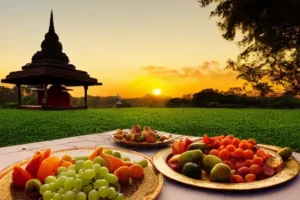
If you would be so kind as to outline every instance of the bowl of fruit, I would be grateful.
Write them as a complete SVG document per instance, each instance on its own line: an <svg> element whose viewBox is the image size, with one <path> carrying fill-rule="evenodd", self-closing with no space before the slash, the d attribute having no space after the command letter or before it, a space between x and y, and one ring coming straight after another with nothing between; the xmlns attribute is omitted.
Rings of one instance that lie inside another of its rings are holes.
<svg viewBox="0 0 300 200"><path fill-rule="evenodd" d="M210 137L204 134L204 137L193 141L187 138L174 142L172 147L161 150L154 154L152 159L157 170L167 177L174 180L185 184L202 188L221 190L252 190L270 187L284 183L291 180L297 176L299 172L299 163L292 155L293 150L289 147L281 148L269 145L258 145L254 139L242 140L231 135Z"/></svg>
<svg viewBox="0 0 300 200"><path fill-rule="evenodd" d="M112 139L119 144L130 147L155 147L166 146L173 143L175 140L171 134L169 134L153 130L149 126L145 126L142 130L139 125L133 125L131 129L129 130L123 130L119 129L113 134L112 135Z"/></svg>
<svg viewBox="0 0 300 200"><path fill-rule="evenodd" d="M160 192L163 184L163 176L152 167L151 159L145 155L137 152L121 149L99 147L95 149L89 148L79 148L53 152L49 149L42 151L37 151L32 158L17 163L1 171L0 174L1 198L8 200L26 199L31 200L36 200L40 199L47 200L83 200L88 199L92 200L105 199L112 199L116 200L129 199L135 199L141 196L145 199L155 199Z"/></svg>

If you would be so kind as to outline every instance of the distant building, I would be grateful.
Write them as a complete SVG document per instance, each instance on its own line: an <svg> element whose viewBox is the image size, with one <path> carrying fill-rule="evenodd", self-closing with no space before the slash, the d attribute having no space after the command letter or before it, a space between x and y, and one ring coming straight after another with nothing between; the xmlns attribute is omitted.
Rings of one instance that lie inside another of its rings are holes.
<svg viewBox="0 0 300 200"><path fill-rule="evenodd" d="M123 107L122 100L122 99L119 95L118 93L117 98L118 100L116 104L116 107L121 108L119 107Z"/></svg>

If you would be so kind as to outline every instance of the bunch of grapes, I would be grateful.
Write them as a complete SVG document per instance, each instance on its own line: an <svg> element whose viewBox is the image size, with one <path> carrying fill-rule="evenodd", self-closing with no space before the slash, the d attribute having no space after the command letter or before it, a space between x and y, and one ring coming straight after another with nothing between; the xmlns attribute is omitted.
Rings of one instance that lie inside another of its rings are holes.
<svg viewBox="0 0 300 200"><path fill-rule="evenodd" d="M113 174L109 173L109 170L104 166L104 161L101 157L97 157L94 161L88 160L77 160L75 164L68 167L59 167L57 170L57 176L48 176L45 180L45 184L40 187L40 193L44 200L97 200L100 198L104 198L116 200L123 200L124 198L123 194L120 191L120 186L118 183L118 178Z"/></svg>

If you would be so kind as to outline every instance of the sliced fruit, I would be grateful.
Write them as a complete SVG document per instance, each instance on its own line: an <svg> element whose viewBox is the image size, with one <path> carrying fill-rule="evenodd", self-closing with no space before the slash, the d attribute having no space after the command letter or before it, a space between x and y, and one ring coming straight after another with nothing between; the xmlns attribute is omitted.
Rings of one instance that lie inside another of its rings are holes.
<svg viewBox="0 0 300 200"><path fill-rule="evenodd" d="M43 152L39 151L37 151L33 157L28 163L25 168L25 170L29 172L33 177L35 177L40 166L43 160L44 154Z"/></svg>
<svg viewBox="0 0 300 200"><path fill-rule="evenodd" d="M89 156L89 160L93 161L95 157L99 156L101 154L103 150L103 148L102 147L98 147L93 151L95 152L92 152Z"/></svg>
<svg viewBox="0 0 300 200"><path fill-rule="evenodd" d="M125 166L125 165L124 161L120 159L110 155L106 155L107 157L111 162L113 167L113 171L114 171L123 166Z"/></svg>
<svg viewBox="0 0 300 200"><path fill-rule="evenodd" d="M44 154L43 160L44 160L49 157L50 157L51 151L51 150L52 149L48 148L43 152Z"/></svg>
<svg viewBox="0 0 300 200"><path fill-rule="evenodd" d="M173 155L180 154L178 144L179 146L179 142L177 141L175 141L172 145L172 151Z"/></svg>
<svg viewBox="0 0 300 200"><path fill-rule="evenodd" d="M130 169L130 174L131 178L135 179L139 179L143 178L144 174L144 170L143 167L142 167L139 165L135 164L131 166Z"/></svg>
<svg viewBox="0 0 300 200"><path fill-rule="evenodd" d="M62 160L60 160L59 168L60 167L66 167L67 168L73 164L73 163L68 161Z"/></svg>
<svg viewBox="0 0 300 200"><path fill-rule="evenodd" d="M37 173L37 179L39 179L43 184L45 179L45 178L50 175L55 176L57 169L58 168L60 164L60 160L59 157L55 156L51 156L44 160L43 161L40 166Z"/></svg>
<svg viewBox="0 0 300 200"><path fill-rule="evenodd" d="M155 143L156 141L154 137L150 136L148 137L147 137L145 141L149 143Z"/></svg>
<svg viewBox="0 0 300 200"><path fill-rule="evenodd" d="M15 165L17 166L14 166L12 176L12 180L14 184L21 187L25 187L27 181L33 178L31 174L20 166L19 165Z"/></svg>
<svg viewBox="0 0 300 200"><path fill-rule="evenodd" d="M133 163L129 161L125 161L124 163L126 167L127 165L129 167L133 165Z"/></svg>
<svg viewBox="0 0 300 200"><path fill-rule="evenodd" d="M113 165L111 161L108 157L108 155L103 153L102 151L100 154L100 158L101 157L104 159L104 163L105 167L110 171L108 172L113 172Z"/></svg>
<svg viewBox="0 0 300 200"><path fill-rule="evenodd" d="M168 164L175 162L178 162L178 160L181 154L178 154L173 156L168 160Z"/></svg>
<svg viewBox="0 0 300 200"><path fill-rule="evenodd" d="M115 174L118 178L118 181L121 183L128 183L130 179L130 168L127 166L123 166L119 168L114 172L114 176Z"/></svg>

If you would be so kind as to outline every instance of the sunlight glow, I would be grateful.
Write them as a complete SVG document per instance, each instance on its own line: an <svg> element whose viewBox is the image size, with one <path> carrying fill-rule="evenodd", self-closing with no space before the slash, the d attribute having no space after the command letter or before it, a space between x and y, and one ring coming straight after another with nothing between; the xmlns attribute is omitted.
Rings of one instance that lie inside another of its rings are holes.
<svg viewBox="0 0 300 200"><path fill-rule="evenodd" d="M161 89L154 89L153 92L154 95L160 95L162 91Z"/></svg>

